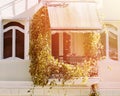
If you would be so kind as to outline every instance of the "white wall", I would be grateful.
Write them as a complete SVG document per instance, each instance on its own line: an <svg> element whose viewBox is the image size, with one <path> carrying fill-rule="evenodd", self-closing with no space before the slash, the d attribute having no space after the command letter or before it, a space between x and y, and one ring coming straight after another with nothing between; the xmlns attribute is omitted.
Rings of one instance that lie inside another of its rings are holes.
<svg viewBox="0 0 120 96"><path fill-rule="evenodd" d="M30 81L31 79L30 72L29 74L29 69L30 61L28 60L0 60L0 81Z"/></svg>
<svg viewBox="0 0 120 96"><path fill-rule="evenodd" d="M120 63L117 61L112 60L108 59L110 60L103 60L99 62L99 77L100 77L102 82L120 82L120 75L119 77L120 69Z"/></svg>
<svg viewBox="0 0 120 96"><path fill-rule="evenodd" d="M103 16L103 19L106 20L120 20L120 7L119 9L120 5L120 0L103 0L103 14L102 12Z"/></svg>

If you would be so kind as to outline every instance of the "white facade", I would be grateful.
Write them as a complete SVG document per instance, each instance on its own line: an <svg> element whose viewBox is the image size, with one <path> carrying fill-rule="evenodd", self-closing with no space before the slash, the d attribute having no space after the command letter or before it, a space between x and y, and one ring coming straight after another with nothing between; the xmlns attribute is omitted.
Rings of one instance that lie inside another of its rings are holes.
<svg viewBox="0 0 120 96"><path fill-rule="evenodd" d="M15 95L28 96L31 94L26 92L31 88L32 83L31 80L31 78L29 72L29 63L30 63L28 54L29 50L29 26L30 22L29 21L34 12L36 12L36 10L40 8L41 4L36 5L36 3L32 4L34 5L28 4L28 1L30 0L21 0L22 3L18 3L17 0L15 2L11 3L9 7L5 8L5 11L3 7L2 12L0 8L0 83L0 96L6 95ZM111 96L119 96L120 84L120 76L118 75L120 72L120 15L119 10L120 12L119 5L119 0L104 0L103 3L103 8L100 9L102 13L103 12L102 16L104 13L104 17L100 17L104 19L103 22L106 22L115 26L118 28L117 34L118 38L118 61L111 60L109 57L109 45L108 40L109 42L108 35L106 35L106 49L107 47L106 54L107 58L104 60L99 62L99 76L101 80L100 82L99 82L102 94L102 96L106 95L104 94ZM10 59L3 60L3 25L7 22L12 20L16 21L20 21L22 20L25 22L20 22L25 25L25 58L26 59L22 60L16 58L9 60ZM85 87L69 87L61 89L60 87L54 89L56 92L54 96L61 96L61 95L57 93L63 93L63 95L67 92L67 95L72 96L76 95L77 96L79 95L83 96L87 96L89 92L89 88ZM42 94L40 96L44 95L49 96L50 96L48 87L45 91L45 88L40 89ZM16 6L24 6L23 9L19 10ZM35 96L38 96L39 93L39 89L36 89L35 91L37 95ZM109 93L107 89L114 91L110 93ZM19 84L15 84L15 87L10 87L16 83L16 82ZM67 91L71 91L74 94L71 94ZM117 91L113 90L113 89L117 88ZM5 22L1 21L7 19L9 20L3 21ZM22 87L18 85L20 84L23 86ZM27 9L31 9L33 11L31 11ZM9 14L5 14L9 12L11 13ZM7 85L2 85L4 84L9 84ZM36 0L35 2L38 2L39 0L38 1ZM90 3L90 0L86 0L89 1ZM14 82L9 82L12 81ZM111 7L112 5L112 9Z"/></svg>

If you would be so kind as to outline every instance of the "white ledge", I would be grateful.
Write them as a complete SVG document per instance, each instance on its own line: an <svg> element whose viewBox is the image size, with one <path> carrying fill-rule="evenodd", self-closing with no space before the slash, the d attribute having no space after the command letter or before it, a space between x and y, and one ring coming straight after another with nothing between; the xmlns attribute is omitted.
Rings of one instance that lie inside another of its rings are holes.
<svg viewBox="0 0 120 96"><path fill-rule="evenodd" d="M22 88L24 89L27 88L32 88L33 86L33 82L31 81L0 81L0 89L9 88L7 89L12 88L14 89L17 88L23 89ZM65 83L66 88L68 84L69 88L70 87L74 86L72 87L79 86L84 86L82 85L88 86L94 83L99 83L100 80L99 77L90 77L86 83L84 84L82 84L82 79L81 78L73 80L70 80ZM56 79L55 80L58 85L61 85L62 84L61 81L60 81ZM53 80L55 79L50 79L50 81Z"/></svg>
<svg viewBox="0 0 120 96"><path fill-rule="evenodd" d="M31 88L33 85L32 81L0 81L0 89L9 88L7 89L11 88L15 89L16 88L21 88L19 89L26 88Z"/></svg>

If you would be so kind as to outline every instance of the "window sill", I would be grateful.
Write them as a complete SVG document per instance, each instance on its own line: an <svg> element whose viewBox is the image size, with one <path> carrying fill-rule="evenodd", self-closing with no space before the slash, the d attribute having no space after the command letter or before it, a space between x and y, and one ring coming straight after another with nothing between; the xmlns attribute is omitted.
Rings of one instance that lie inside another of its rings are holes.
<svg viewBox="0 0 120 96"><path fill-rule="evenodd" d="M14 88L12 89L17 88L32 88L33 86L33 85L32 81L0 81L0 89L3 88ZM82 79L81 78L73 80L68 81L66 82L64 87L72 87L83 86L83 85L87 87L88 86L95 83L99 83L100 82L100 78L98 77L89 77L89 78L86 84L83 84L81 83ZM58 85L59 86L56 85L55 87L61 87L59 85L61 85L61 81L59 81L56 79L50 79L50 81L53 80L55 80ZM74 85L73 83L74 81Z"/></svg>
<svg viewBox="0 0 120 96"><path fill-rule="evenodd" d="M69 80L65 82L65 86L91 86L92 84L99 83L100 82L100 78L98 77L88 77L88 81L87 79L86 82L82 82L82 76L81 78L77 78L70 80ZM61 85L63 83L57 79L50 79L50 81L55 80L57 84L57 85Z"/></svg>
<svg viewBox="0 0 120 96"><path fill-rule="evenodd" d="M2 59L0 60L0 64L4 64L3 63L7 64L20 63L30 63L30 60L25 60L16 58L14 59Z"/></svg>

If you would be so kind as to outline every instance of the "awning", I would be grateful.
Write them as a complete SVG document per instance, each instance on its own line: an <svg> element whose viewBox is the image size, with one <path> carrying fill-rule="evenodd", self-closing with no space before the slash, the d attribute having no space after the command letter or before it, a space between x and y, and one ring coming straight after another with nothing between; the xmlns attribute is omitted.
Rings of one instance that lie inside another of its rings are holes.
<svg viewBox="0 0 120 96"><path fill-rule="evenodd" d="M49 16L51 29L56 30L63 30L61 29L66 30L99 30L101 29L101 25L99 19L96 8L96 3L82 2L65 2L67 3L63 2L64 3L60 2L51 2L47 3L48 8L48 12Z"/></svg>

